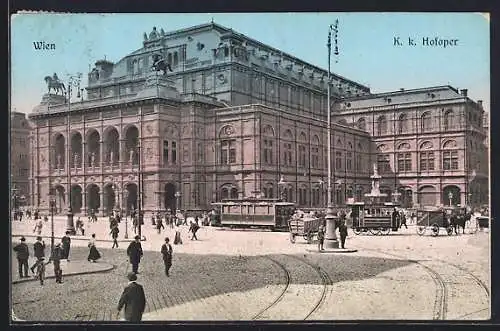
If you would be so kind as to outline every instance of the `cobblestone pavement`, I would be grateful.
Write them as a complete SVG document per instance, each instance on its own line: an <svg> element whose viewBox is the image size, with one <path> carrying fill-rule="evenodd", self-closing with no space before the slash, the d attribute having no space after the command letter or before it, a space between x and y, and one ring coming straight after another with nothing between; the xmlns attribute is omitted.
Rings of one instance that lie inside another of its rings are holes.
<svg viewBox="0 0 500 331"><path fill-rule="evenodd" d="M171 278L165 278L159 250L165 236L173 238L174 229L158 234L150 224L143 227L145 257L140 267L139 282L144 285L148 302L144 320L296 320L311 319L315 320L402 319L418 320L447 319L489 319L490 268L489 263L489 234L480 232L473 235L445 236L417 236L414 226L386 236L355 235L350 231L346 246L359 249L355 254L318 254L305 251L315 246L298 239L296 244L290 244L287 233L244 231L231 231L218 228L202 227L198 233L199 241L190 241L185 226L179 228L185 244L174 246L174 258ZM127 243L120 243L119 250L103 249L111 246L106 220L87 226L100 238L108 240L97 243L103 255L102 263L111 263L117 268L105 273L68 277L63 285L49 283L43 287L33 282L13 285L13 309L19 318L29 320L113 320L119 295L127 282L125 275L129 268L124 251ZM73 240L72 260L86 259L86 240ZM32 225L13 222L12 235L19 235L26 231L32 231ZM64 218L56 222L61 235L65 228ZM30 249L34 238L29 238ZM12 266L17 269L17 261Z"/></svg>

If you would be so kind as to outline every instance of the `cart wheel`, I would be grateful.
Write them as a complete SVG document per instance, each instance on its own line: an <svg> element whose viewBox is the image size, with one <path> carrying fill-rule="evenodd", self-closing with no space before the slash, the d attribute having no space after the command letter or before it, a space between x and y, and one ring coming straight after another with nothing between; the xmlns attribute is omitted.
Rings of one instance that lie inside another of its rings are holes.
<svg viewBox="0 0 500 331"><path fill-rule="evenodd" d="M434 236L438 236L439 232L439 226L437 224L433 224L431 228L432 232L433 237Z"/></svg>
<svg viewBox="0 0 500 331"><path fill-rule="evenodd" d="M359 235L361 233L361 229L357 227L353 228L352 227L353 232L357 235Z"/></svg>
<svg viewBox="0 0 500 331"><path fill-rule="evenodd" d="M426 230L426 227L424 226L419 226L418 225L417 230L418 235L422 235L421 236L425 234Z"/></svg>
<svg viewBox="0 0 500 331"><path fill-rule="evenodd" d="M308 244L311 244L313 240L313 236L310 232L309 234L308 232L307 237L306 239Z"/></svg>
<svg viewBox="0 0 500 331"><path fill-rule="evenodd" d="M382 233L380 234L387 235L390 233L390 228L382 228L380 232Z"/></svg>
<svg viewBox="0 0 500 331"><path fill-rule="evenodd" d="M380 229L369 229L369 232L373 235L379 235L381 233Z"/></svg>
<svg viewBox="0 0 500 331"><path fill-rule="evenodd" d="M447 230L447 234L450 236L453 234L454 230L455 229L451 226L450 226L445 230Z"/></svg>
<svg viewBox="0 0 500 331"><path fill-rule="evenodd" d="M289 238L291 243L295 243L296 241L296 235L292 233L291 232Z"/></svg>

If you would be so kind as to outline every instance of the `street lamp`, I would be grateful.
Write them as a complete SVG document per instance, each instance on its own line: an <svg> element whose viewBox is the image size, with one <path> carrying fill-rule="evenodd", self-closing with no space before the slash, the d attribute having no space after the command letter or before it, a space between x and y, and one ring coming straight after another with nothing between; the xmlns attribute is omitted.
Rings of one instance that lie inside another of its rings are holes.
<svg viewBox="0 0 500 331"><path fill-rule="evenodd" d="M327 181L328 193L328 205L325 220L326 218L325 244L326 248L338 248L339 245L336 234L336 223L333 211L332 198L332 175L331 162L332 158L331 151L331 138L332 134L331 125L331 83L330 79L331 51L331 35L333 30L336 43L337 42L338 20L336 20L334 25L329 26L327 46L328 50L328 65L327 88L327 150L327 165L328 177ZM335 55L338 55L338 50L337 45L335 45Z"/></svg>
<svg viewBox="0 0 500 331"><path fill-rule="evenodd" d="M80 98L80 85L82 74L78 73L75 75L70 75L68 79L68 89L66 94L67 94L68 109L67 126L67 150L66 154L67 170L69 193L69 200L67 216L67 231L74 235L76 232L74 225L73 215L72 208L72 190L71 179L70 154L71 156L70 149L71 142L70 131L70 122L71 104L71 100L73 89L74 87L77 92L76 98Z"/></svg>
<svg viewBox="0 0 500 331"><path fill-rule="evenodd" d="M178 191L177 191L174 196L175 196L176 200L176 212L175 210L176 214L179 209L179 198L181 197L181 193Z"/></svg>
<svg viewBox="0 0 500 331"><path fill-rule="evenodd" d="M450 208L452 205L453 193L451 192L448 193L449 203Z"/></svg>
<svg viewBox="0 0 500 331"><path fill-rule="evenodd" d="M124 238L127 239L128 239L128 194L129 194L128 190L124 190L125 200L125 233Z"/></svg>
<svg viewBox="0 0 500 331"><path fill-rule="evenodd" d="M53 252L54 246L54 239L55 241L54 234L54 210L56 203L56 198L52 191L49 195L49 203L51 214L51 252Z"/></svg>
<svg viewBox="0 0 500 331"><path fill-rule="evenodd" d="M288 183L284 181L284 177L283 174L280 178L280 181L278 182L278 186L280 189L280 200L284 202L286 202L285 189L285 185Z"/></svg>

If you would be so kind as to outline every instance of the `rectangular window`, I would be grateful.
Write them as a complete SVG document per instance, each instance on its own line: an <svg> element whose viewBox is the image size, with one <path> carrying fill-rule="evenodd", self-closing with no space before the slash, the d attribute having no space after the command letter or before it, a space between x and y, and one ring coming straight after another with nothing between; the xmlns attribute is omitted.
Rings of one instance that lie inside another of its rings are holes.
<svg viewBox="0 0 500 331"><path fill-rule="evenodd" d="M352 152L346 152L346 170L352 170Z"/></svg>
<svg viewBox="0 0 500 331"><path fill-rule="evenodd" d="M411 153L397 153L397 157L398 171L401 172L411 171L412 166L411 161Z"/></svg>
<svg viewBox="0 0 500 331"><path fill-rule="evenodd" d="M221 142L221 164L231 164L236 163L236 156L235 141L231 140L225 140Z"/></svg>
<svg viewBox="0 0 500 331"><path fill-rule="evenodd" d="M273 144L272 140L266 140L265 138L264 143L264 163L267 164L273 164L272 157L273 152L272 147Z"/></svg>
<svg viewBox="0 0 500 331"><path fill-rule="evenodd" d="M292 144L290 143L285 143L284 146L284 165L287 166L291 166L292 164Z"/></svg>
<svg viewBox="0 0 500 331"><path fill-rule="evenodd" d="M391 171L389 157L389 155L386 155L381 154L377 155L377 161L378 171L381 173L386 173Z"/></svg>
<svg viewBox="0 0 500 331"><path fill-rule="evenodd" d="M305 146L301 145L299 145L299 166L301 167L305 167L306 165L306 150Z"/></svg>
<svg viewBox="0 0 500 331"><path fill-rule="evenodd" d="M444 152L443 153L443 170L457 170L458 168L458 152L456 151L446 151Z"/></svg>
<svg viewBox="0 0 500 331"><path fill-rule="evenodd" d="M168 141L165 140L163 143L163 164L166 165L168 164L169 156L169 145Z"/></svg>
<svg viewBox="0 0 500 331"><path fill-rule="evenodd" d="M339 151L335 152L335 169L338 170L342 169L342 152L337 152Z"/></svg>
<svg viewBox="0 0 500 331"><path fill-rule="evenodd" d="M420 157L420 171L430 171L434 170L434 152L421 152Z"/></svg>
<svg viewBox="0 0 500 331"><path fill-rule="evenodd" d="M177 159L176 148L176 142L173 142L171 143L172 147L172 156L171 154L172 159L172 163L175 164L176 164Z"/></svg>
<svg viewBox="0 0 500 331"><path fill-rule="evenodd" d="M203 162L204 160L204 156L203 145L202 143L198 143L197 158L197 159L199 162Z"/></svg>
<svg viewBox="0 0 500 331"><path fill-rule="evenodd" d="M312 168L319 168L319 148L317 147L312 147Z"/></svg>
<svg viewBox="0 0 500 331"><path fill-rule="evenodd" d="M361 154L356 154L355 163L355 171L361 171L363 170L361 166Z"/></svg>

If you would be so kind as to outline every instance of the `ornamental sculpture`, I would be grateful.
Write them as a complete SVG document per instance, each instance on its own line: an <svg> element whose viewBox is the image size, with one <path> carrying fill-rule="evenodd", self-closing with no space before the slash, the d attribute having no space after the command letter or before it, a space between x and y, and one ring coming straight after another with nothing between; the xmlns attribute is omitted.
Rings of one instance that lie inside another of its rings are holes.
<svg viewBox="0 0 500 331"><path fill-rule="evenodd" d="M171 72L173 71L169 63L159 54L156 53L152 55L152 57L153 63L151 67L152 71L163 71L163 75L167 74L167 70Z"/></svg>
<svg viewBox="0 0 500 331"><path fill-rule="evenodd" d="M52 77L47 75L44 79L47 84L48 90L49 95L52 88L57 96L60 90L61 91L61 95L66 91L64 83L61 82L58 77L56 73L54 73Z"/></svg>

